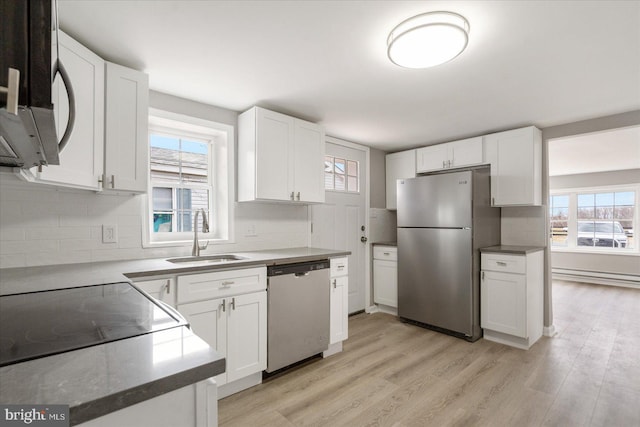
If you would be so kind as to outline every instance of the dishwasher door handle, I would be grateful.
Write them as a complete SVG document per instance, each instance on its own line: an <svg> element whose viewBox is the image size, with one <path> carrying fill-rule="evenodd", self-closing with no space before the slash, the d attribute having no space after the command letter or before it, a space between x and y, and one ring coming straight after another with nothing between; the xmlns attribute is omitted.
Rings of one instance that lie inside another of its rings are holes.
<svg viewBox="0 0 640 427"><path fill-rule="evenodd" d="M302 277L309 276L310 272L311 271L306 271L308 272L302 272L296 273L294 274L296 278L298 277Z"/></svg>

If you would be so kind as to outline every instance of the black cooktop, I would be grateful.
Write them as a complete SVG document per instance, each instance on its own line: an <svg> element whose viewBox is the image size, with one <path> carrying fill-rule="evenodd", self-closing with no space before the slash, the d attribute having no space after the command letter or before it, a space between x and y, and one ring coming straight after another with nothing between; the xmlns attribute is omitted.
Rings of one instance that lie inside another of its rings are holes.
<svg viewBox="0 0 640 427"><path fill-rule="evenodd" d="M109 284L0 296L0 367L33 359L141 335L157 331L181 326L186 324L183 318L158 304L129 283L123 282Z"/></svg>

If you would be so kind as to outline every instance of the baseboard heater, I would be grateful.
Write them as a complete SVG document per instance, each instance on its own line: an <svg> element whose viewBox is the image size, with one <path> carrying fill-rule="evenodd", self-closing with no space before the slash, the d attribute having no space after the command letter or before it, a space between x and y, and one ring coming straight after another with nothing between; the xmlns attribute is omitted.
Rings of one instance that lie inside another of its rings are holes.
<svg viewBox="0 0 640 427"><path fill-rule="evenodd" d="M630 275L615 273L601 272L581 270L572 269L552 268L552 273L553 279L561 280L578 281L588 283L621 286L637 288L640 288L640 276L636 275Z"/></svg>

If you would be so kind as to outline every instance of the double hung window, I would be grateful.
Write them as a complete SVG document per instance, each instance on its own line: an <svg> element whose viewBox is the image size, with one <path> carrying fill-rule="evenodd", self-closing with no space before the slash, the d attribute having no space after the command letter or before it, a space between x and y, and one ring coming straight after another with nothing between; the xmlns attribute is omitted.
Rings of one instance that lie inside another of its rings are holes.
<svg viewBox="0 0 640 427"><path fill-rule="evenodd" d="M229 185L230 176L233 172L233 168L229 168L229 148L227 144L232 135L225 125L220 125L222 129L204 126L197 120L198 124L161 117L150 116L149 155L150 182L147 219L148 243L191 241L195 226L201 232L204 216L208 219L209 233L203 234L202 238L209 240L227 241L229 237L230 218L232 218ZM198 223L193 223L197 215Z"/></svg>
<svg viewBox="0 0 640 427"><path fill-rule="evenodd" d="M549 203L550 211L550 234L552 247L566 247L578 250L591 249L614 252L638 252L638 247L635 237L635 232L638 221L638 193L637 188L598 189L597 188L551 194Z"/></svg>

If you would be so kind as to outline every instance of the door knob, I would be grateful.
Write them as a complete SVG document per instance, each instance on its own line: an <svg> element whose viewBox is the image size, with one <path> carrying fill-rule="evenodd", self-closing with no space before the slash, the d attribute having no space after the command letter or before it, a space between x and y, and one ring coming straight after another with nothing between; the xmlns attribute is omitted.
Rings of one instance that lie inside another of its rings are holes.
<svg viewBox="0 0 640 427"><path fill-rule="evenodd" d="M362 235L361 239L360 239L362 243L366 243L368 241L367 237L363 236Z"/></svg>

